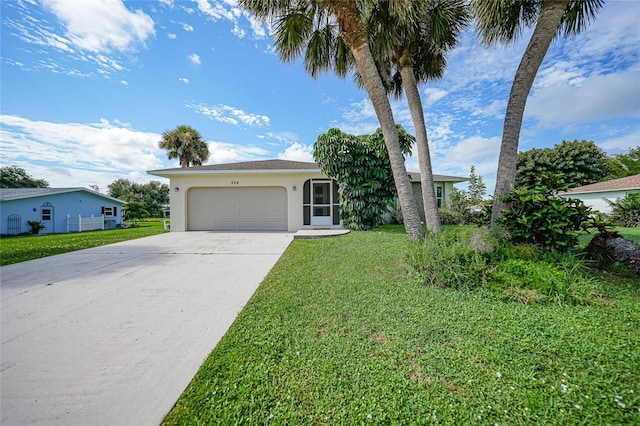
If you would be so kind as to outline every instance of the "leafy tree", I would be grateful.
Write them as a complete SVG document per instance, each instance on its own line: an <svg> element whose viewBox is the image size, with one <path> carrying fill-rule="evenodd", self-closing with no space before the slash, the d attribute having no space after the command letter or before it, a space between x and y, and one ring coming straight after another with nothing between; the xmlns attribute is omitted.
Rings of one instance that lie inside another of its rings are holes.
<svg viewBox="0 0 640 426"><path fill-rule="evenodd" d="M468 187L469 200L472 205L478 205L482 203L485 199L486 193L486 186L483 181L483 176L475 174L475 167L476 166L472 165L470 171L470 177Z"/></svg>
<svg viewBox="0 0 640 426"><path fill-rule="evenodd" d="M417 84L441 78L446 66L445 53L456 45L458 36L470 20L466 3L460 0L451 0L444 2L426 2L422 0L409 0L404 2L403 7L391 7L390 0L374 2L367 19L371 48L388 91L400 98L404 92L406 96L416 134L416 142L421 180L421 188L427 229L431 231L441 231L441 226L436 197L426 128L422 103Z"/></svg>
<svg viewBox="0 0 640 426"><path fill-rule="evenodd" d="M450 193L448 203L441 211L441 215L446 218L446 224L470 224L483 225L488 223L488 213L486 210L488 203L485 199L486 193L486 188L482 176L475 174L475 166L471 166L469 184L467 190L462 190L454 187Z"/></svg>
<svg viewBox="0 0 640 426"><path fill-rule="evenodd" d="M607 159L608 167L608 174L605 180L617 179L638 174L640 174L640 145L635 148L631 148L628 153L616 155Z"/></svg>
<svg viewBox="0 0 640 426"><path fill-rule="evenodd" d="M167 150L169 159L178 159L181 167L199 166L206 162L209 157L209 152L208 145L203 141L199 132L190 126L180 125L176 129L169 131L165 131L162 136L162 140L158 144L159 147Z"/></svg>
<svg viewBox="0 0 640 426"><path fill-rule="evenodd" d="M626 197L615 201L615 202L608 201L611 206L612 206L611 221L618 226L631 227L640 227L640 193L634 193L626 195Z"/></svg>
<svg viewBox="0 0 640 426"><path fill-rule="evenodd" d="M357 136L345 133L336 128L331 128L327 133L320 135L314 145L314 158L325 174L336 180L339 186L341 222L351 229L358 230L370 229L382 223L383 214L388 212L388 206L392 205L397 194L394 184L393 175L382 132L379 128L375 134ZM401 146L404 153L408 154L415 139L398 124Z"/></svg>
<svg viewBox="0 0 640 426"><path fill-rule="evenodd" d="M585 206L581 200L561 197L556 194L568 188L562 179L562 175L547 175L540 186L532 188L517 189L506 195L503 201L509 203L510 208L503 210L503 216L497 221L509 232L514 243L528 243L537 245L544 249L555 249L561 251L566 251L577 245L579 232L592 227L596 224L595 219L591 218L592 211L590 207Z"/></svg>
<svg viewBox="0 0 640 426"><path fill-rule="evenodd" d="M132 221L135 227L137 220L141 220L149 216L149 212L144 208L144 204L140 202L135 201L131 201L126 203L123 207L124 207L124 214L125 220Z"/></svg>
<svg viewBox="0 0 640 426"><path fill-rule="evenodd" d="M506 111L493 201L491 221L492 225L500 217L505 206L504 196L512 191L515 185L519 137L527 98L539 68L553 39L560 34L567 36L579 33L594 16L604 3L604 0L472 0L477 20L477 29L485 43L494 44L499 42L508 43L514 41L521 32L523 27L535 25L533 33L516 72L512 85Z"/></svg>
<svg viewBox="0 0 640 426"><path fill-rule="evenodd" d="M302 0L293 2L286 0L240 0L239 5L273 26L274 34L274 45L283 61L293 61L304 52L304 67L314 78L320 72L333 70L340 76L344 77L353 63L361 77L380 123L386 146L403 215L403 219L409 240L424 240L424 234L418 210L404 162L404 157L387 93L369 46L369 33L365 25L366 15L372 2L352 0Z"/></svg>
<svg viewBox="0 0 640 426"><path fill-rule="evenodd" d="M22 168L13 165L11 166L6 166L0 167L0 188L46 188L50 186L47 181L43 179L36 179L31 176Z"/></svg>
<svg viewBox="0 0 640 426"><path fill-rule="evenodd" d="M518 154L518 165L515 184L517 188L532 188L541 184L541 178L547 174L557 175L562 174L569 188L581 186L602 181L607 173L607 156L593 141L575 140L570 142L565 140L560 144L556 144L553 148L533 149Z"/></svg>
<svg viewBox="0 0 640 426"><path fill-rule="evenodd" d="M169 203L169 188L167 184L163 184L158 181L154 181L144 184L139 184L126 179L119 179L108 185L108 195L112 197L120 199L127 202L137 202L142 203L144 210L148 211L147 215L158 217L162 215L162 207Z"/></svg>

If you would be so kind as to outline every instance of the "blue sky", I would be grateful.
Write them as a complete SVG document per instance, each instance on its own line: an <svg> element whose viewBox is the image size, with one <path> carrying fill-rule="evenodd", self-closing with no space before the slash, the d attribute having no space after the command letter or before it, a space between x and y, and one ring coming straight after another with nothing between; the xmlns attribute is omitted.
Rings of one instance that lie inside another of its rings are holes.
<svg viewBox="0 0 640 426"><path fill-rule="evenodd" d="M372 133L378 126L369 98L350 81L324 74L315 80L306 74L300 62L282 63L273 49L268 27L255 21L231 0L168 0L150 1L92 0L1 0L1 57L0 164L21 166L34 177L47 179L52 187L98 185L103 193L113 180L124 177L140 183L159 178L146 174L147 170L178 166L156 146L163 132L185 123L198 129L211 148L210 164L276 158L312 161L312 146L318 135L335 126L354 134ZM607 1L596 20L579 36L554 41L539 72L528 101L519 150L552 146L564 140L594 140L608 155L618 154L640 144L640 2L633 0ZM518 42L506 47L482 48L471 29L462 36L460 45L448 57L448 67L443 80L421 86L434 173L467 176L472 164L484 179L490 195L493 191L504 114L512 79L531 32L525 31ZM396 121L413 133L406 101L392 101ZM418 171L417 158L409 157L406 166L411 171Z"/></svg>

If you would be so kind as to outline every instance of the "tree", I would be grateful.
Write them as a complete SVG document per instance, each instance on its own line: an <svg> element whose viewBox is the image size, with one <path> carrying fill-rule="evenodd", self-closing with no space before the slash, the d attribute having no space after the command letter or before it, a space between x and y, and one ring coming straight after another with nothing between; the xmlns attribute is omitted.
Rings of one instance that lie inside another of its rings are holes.
<svg viewBox="0 0 640 426"><path fill-rule="evenodd" d="M417 84L441 78L446 65L445 53L456 45L458 35L468 23L469 15L466 3L460 0L450 0L446 2L426 2L422 0L412 0L404 2L404 7L391 7L389 0L375 3L367 20L367 26L369 30L371 47L380 72L390 91L398 98L404 93L407 100L416 134L416 142L421 180L421 188L427 228L432 231L441 231L441 226L436 196L423 108Z"/></svg>
<svg viewBox="0 0 640 426"><path fill-rule="evenodd" d="M134 201L130 201L123 206L124 210L125 220L133 221L132 222L135 227L137 220L141 220L148 216L149 216L149 212L144 209L144 204L140 202Z"/></svg>
<svg viewBox="0 0 640 426"><path fill-rule="evenodd" d="M569 141L564 140L561 144L556 144L553 148L535 149L519 153L518 157L515 188L533 188L540 185L543 177L548 174L556 175L562 174L569 188L600 182L607 175L608 165L606 154L592 141L579 140Z"/></svg>
<svg viewBox="0 0 640 426"><path fill-rule="evenodd" d="M351 63L357 68L380 123L392 170L408 238L412 241L424 239L424 233L405 164L398 133L385 87L379 73L368 43L368 32L363 20L364 10L368 2L352 0L302 0L294 2L286 0L240 0L239 4L259 18L274 25L275 47L283 61L293 61L305 51L305 69L314 77L320 71L334 70L339 76L344 76Z"/></svg>
<svg viewBox="0 0 640 426"><path fill-rule="evenodd" d="M635 148L631 148L628 153L616 155L607 159L607 164L608 174L606 180L621 178L638 174L640 174L640 145Z"/></svg>
<svg viewBox="0 0 640 426"><path fill-rule="evenodd" d="M0 188L46 188L50 186L47 181L43 179L36 179L31 176L22 168L13 165L11 166L6 166L0 167Z"/></svg>
<svg viewBox="0 0 640 426"><path fill-rule="evenodd" d="M370 229L382 223L384 213L388 213L388 207L393 204L397 193L395 187L391 168L382 133L379 128L375 134L357 136L345 133L336 128L331 128L327 133L320 135L314 145L314 159L326 175L336 180L339 186L341 222L351 229L358 230ZM409 154L415 138L406 132L402 127L398 125L401 147L405 154Z"/></svg>
<svg viewBox="0 0 640 426"><path fill-rule="evenodd" d="M108 195L115 198L128 202L137 202L142 203L144 210L148 211L147 215L158 217L162 215L162 210L163 206L169 203L169 188L167 184L163 184L158 181L152 181L142 185L131 181L127 179L119 179L108 185Z"/></svg>
<svg viewBox="0 0 640 426"><path fill-rule="evenodd" d="M507 43L515 40L523 28L535 24L533 33L516 72L512 85L506 111L493 201L491 221L492 226L501 215L506 205L503 197L514 189L516 174L519 137L527 98L538 70L554 37L559 34L570 35L580 32L603 4L603 0L533 0L529 1L513 0L472 0L477 20L477 29L485 43L492 44L499 42Z"/></svg>
<svg viewBox="0 0 640 426"><path fill-rule="evenodd" d="M209 159L209 152L208 145L203 141L199 132L190 126L180 125L175 129L170 131L165 131L162 136L162 140L158 142L159 147L168 150L168 159L179 159L180 167L200 166Z"/></svg>
<svg viewBox="0 0 640 426"><path fill-rule="evenodd" d="M470 177L467 191L471 205L478 205L482 203L485 199L486 193L486 186L483 181L483 177L480 175L476 175L475 171L475 167L476 166L472 165L470 171Z"/></svg>

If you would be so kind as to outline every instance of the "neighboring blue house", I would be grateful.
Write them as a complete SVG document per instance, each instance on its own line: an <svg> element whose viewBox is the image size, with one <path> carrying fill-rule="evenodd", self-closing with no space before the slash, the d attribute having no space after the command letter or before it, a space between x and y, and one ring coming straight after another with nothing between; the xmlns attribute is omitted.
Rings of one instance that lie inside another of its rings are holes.
<svg viewBox="0 0 640 426"><path fill-rule="evenodd" d="M85 188L0 188L0 234L16 234L30 232L31 228L27 221L41 221L45 227L39 233L62 233L84 229L103 229L114 228L123 224L122 209L125 202Z"/></svg>

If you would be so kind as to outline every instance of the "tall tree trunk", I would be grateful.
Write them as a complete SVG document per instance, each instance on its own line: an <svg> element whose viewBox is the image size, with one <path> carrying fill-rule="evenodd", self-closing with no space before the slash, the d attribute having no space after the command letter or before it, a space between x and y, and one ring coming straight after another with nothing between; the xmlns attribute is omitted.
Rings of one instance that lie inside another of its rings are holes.
<svg viewBox="0 0 640 426"><path fill-rule="evenodd" d="M403 214L403 220L408 237L410 241L423 241L424 233L408 174L406 170L404 157L400 146L398 133L393 116L391 106L379 73L368 45L367 34L363 24L355 0L336 0L331 2L331 6L339 23L340 31L340 36L353 54L358 71L362 77L366 90L371 100L381 127L388 153L400 204Z"/></svg>
<svg viewBox="0 0 640 426"><path fill-rule="evenodd" d="M411 115L416 135L416 141L421 179L421 189L425 216L425 220L428 230L435 232L441 232L441 224L438 209L427 135L422 104L411 62L408 50L405 49L398 61L404 89Z"/></svg>
<svg viewBox="0 0 640 426"><path fill-rule="evenodd" d="M517 164L517 158L519 139L527 98L539 68L560 25L564 12L569 4L569 0L544 0L536 26L516 72L512 86L506 111L497 174L496 186L494 192L491 219L491 225L495 226L496 219L502 217L502 212L506 207L506 203L499 200L514 189Z"/></svg>

